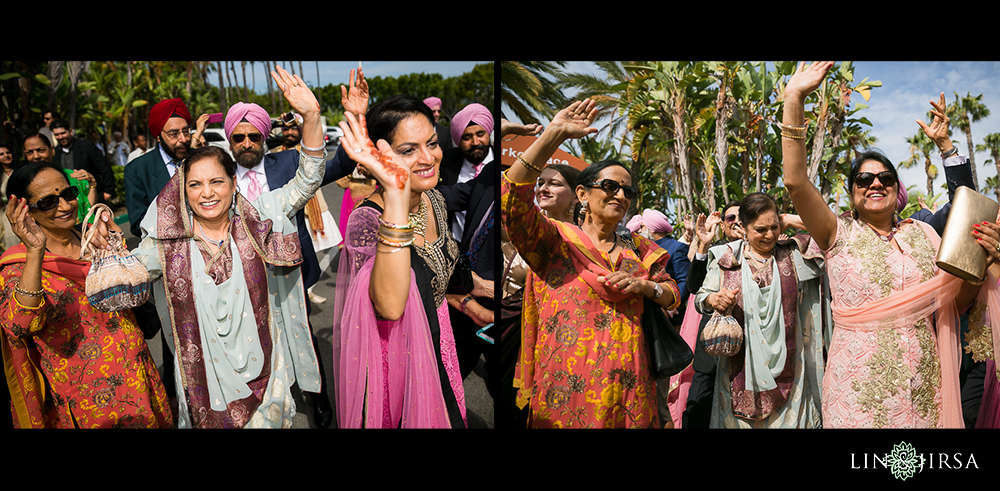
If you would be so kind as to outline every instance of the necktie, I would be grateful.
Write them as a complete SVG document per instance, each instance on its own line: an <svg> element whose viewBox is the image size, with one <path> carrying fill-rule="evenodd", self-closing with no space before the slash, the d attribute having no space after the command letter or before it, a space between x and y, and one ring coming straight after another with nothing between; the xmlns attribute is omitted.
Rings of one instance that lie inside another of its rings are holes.
<svg viewBox="0 0 1000 491"><path fill-rule="evenodd" d="M173 176L176 171L179 161L178 159L172 159L167 165L168 172L171 177L173 177Z"/></svg>
<svg viewBox="0 0 1000 491"><path fill-rule="evenodd" d="M249 171L247 175L249 179L249 183L247 197L251 201L255 200L260 194L261 192L261 187L259 182L256 177L257 171Z"/></svg>
<svg viewBox="0 0 1000 491"><path fill-rule="evenodd" d="M482 163L477 164L475 170L474 177L477 177L480 173L485 165L485 162L480 162Z"/></svg>
<svg viewBox="0 0 1000 491"><path fill-rule="evenodd" d="M470 261L470 265L474 270L477 260L478 252L484 243L489 232L492 229L494 216L493 211L493 207L492 204L489 210L471 242L467 254Z"/></svg>

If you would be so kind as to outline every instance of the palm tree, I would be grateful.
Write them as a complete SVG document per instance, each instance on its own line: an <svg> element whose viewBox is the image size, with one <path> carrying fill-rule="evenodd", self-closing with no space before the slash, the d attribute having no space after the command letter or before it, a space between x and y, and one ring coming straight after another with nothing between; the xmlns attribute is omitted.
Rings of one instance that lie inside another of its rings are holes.
<svg viewBox="0 0 1000 491"><path fill-rule="evenodd" d="M923 130L919 130L911 137L907 137L906 140L910 145L910 158L899 163L900 168L911 168L918 164L922 158L927 178L927 195L929 199L933 194L933 182L938 173L937 167L932 164L931 156L935 150L936 146L934 142L925 134Z"/></svg>
<svg viewBox="0 0 1000 491"><path fill-rule="evenodd" d="M976 151L986 151L990 153L991 159L984 163L984 165L989 164L991 160L996 166L998 171L997 175L992 178L995 183L997 180L997 176L1000 176L1000 133L989 133L983 140L984 143L976 146ZM996 192L998 201L1000 201L1000 189L994 186L993 190ZM989 184L990 178L988 178L987 183Z"/></svg>
<svg viewBox="0 0 1000 491"><path fill-rule="evenodd" d="M501 101L513 111L515 117L523 123L540 123L534 112L549 120L559 110L566 106L566 99L549 79L555 79L566 64L565 62L523 61L501 61Z"/></svg>
<svg viewBox="0 0 1000 491"><path fill-rule="evenodd" d="M971 124L978 122L990 115L990 111L983 103L983 93L973 98L970 91L965 97L961 97L955 92L956 101L948 107L949 116L958 128L964 132L967 138L967 144L974 182L978 182L975 160L973 139L971 129Z"/></svg>

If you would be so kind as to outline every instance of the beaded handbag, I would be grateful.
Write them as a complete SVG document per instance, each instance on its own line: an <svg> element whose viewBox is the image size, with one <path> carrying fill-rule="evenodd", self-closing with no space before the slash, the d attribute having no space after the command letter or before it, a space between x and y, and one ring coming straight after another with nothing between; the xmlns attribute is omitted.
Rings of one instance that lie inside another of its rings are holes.
<svg viewBox="0 0 1000 491"><path fill-rule="evenodd" d="M711 356L732 356L738 353L743 343L743 329L735 318L727 313L715 312L707 322L700 336L700 341L705 352Z"/></svg>
<svg viewBox="0 0 1000 491"><path fill-rule="evenodd" d="M91 266L86 278L85 289L89 303L96 309L103 312L111 312L138 307L144 304L149 296L149 275L144 265L131 253L126 249L122 235L117 232L111 232L108 238L110 250L96 247L91 242L98 230L96 224L88 225L93 214L96 221L103 211L107 211L110 216L114 215L106 204L98 204L92 206L83 223L84 231L84 240L81 246L81 259L86 251L90 253Z"/></svg>

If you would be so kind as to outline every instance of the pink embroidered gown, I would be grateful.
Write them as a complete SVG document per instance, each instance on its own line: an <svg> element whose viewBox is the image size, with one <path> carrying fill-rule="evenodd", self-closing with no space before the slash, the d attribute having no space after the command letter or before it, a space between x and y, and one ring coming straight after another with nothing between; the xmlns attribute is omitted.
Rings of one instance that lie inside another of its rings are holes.
<svg viewBox="0 0 1000 491"><path fill-rule="evenodd" d="M932 318L926 317L913 324L878 330L848 330L834 327L823 383L822 410L824 428L916 428L939 427L942 412L941 369ZM842 215L838 220L836 240L830 250L825 252L833 306L857 308L919 284L934 277L938 272L935 260L937 249L931 237L933 230L911 220L900 222L895 238L900 250L880 239L870 226Z"/></svg>

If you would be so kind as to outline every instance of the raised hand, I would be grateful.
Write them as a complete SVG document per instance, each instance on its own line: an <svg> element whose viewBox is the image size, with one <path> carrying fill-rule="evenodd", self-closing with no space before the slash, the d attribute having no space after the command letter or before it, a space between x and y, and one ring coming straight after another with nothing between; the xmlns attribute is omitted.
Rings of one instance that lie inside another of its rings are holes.
<svg viewBox="0 0 1000 491"><path fill-rule="evenodd" d="M542 125L536 123L526 124L511 122L501 117L501 137L504 137L510 134L521 136L526 135L538 135L543 129Z"/></svg>
<svg viewBox="0 0 1000 491"><path fill-rule="evenodd" d="M409 189L409 169L400 164L402 160L385 140L379 140L377 147L369 138L364 115L356 117L353 113L345 112L345 120L338 123L344 133L341 139L341 144L355 162L378 181L381 186L387 190L396 189L404 191Z"/></svg>
<svg viewBox="0 0 1000 491"><path fill-rule="evenodd" d="M317 99L312 91L298 75L292 75L281 67L276 65L276 69L270 72L272 77L295 112L302 114L304 118L308 115L313 115L318 116L320 109Z"/></svg>
<svg viewBox="0 0 1000 491"><path fill-rule="evenodd" d="M21 241L29 251L44 251L46 247L47 237L41 228L30 215L26 199L17 197L12 195L6 207L5 214L15 234Z"/></svg>
<svg viewBox="0 0 1000 491"><path fill-rule="evenodd" d="M916 120L917 123L928 137L933 140L942 152L950 150L953 145L949 133L949 124L950 120L946 114L946 100L943 91L938 102L930 101L933 109L930 111L933 116L932 124L928 126L925 122L920 119Z"/></svg>
<svg viewBox="0 0 1000 491"><path fill-rule="evenodd" d="M814 62L805 67L805 62L800 62L795 72L788 81L785 88L785 97L789 96L804 97L818 88L825 78L829 69L833 66L834 62L830 61Z"/></svg>
<svg viewBox="0 0 1000 491"><path fill-rule="evenodd" d="M718 216L718 212L715 212L708 217L703 214L699 214L697 218L696 229L696 233L699 239L702 244L711 244L715 236L717 227L721 222Z"/></svg>
<svg viewBox="0 0 1000 491"><path fill-rule="evenodd" d="M598 129L591 126L597 116L596 102L590 99L582 101L576 101L566 108L558 112L549 124L548 131L560 134L564 139L577 138L581 138L598 132Z"/></svg>
<svg viewBox="0 0 1000 491"><path fill-rule="evenodd" d="M350 72L348 87L341 85L342 95L342 105L346 111L361 115L366 113L369 100L369 87L367 81L364 77L362 69L358 68L356 72L353 68Z"/></svg>

